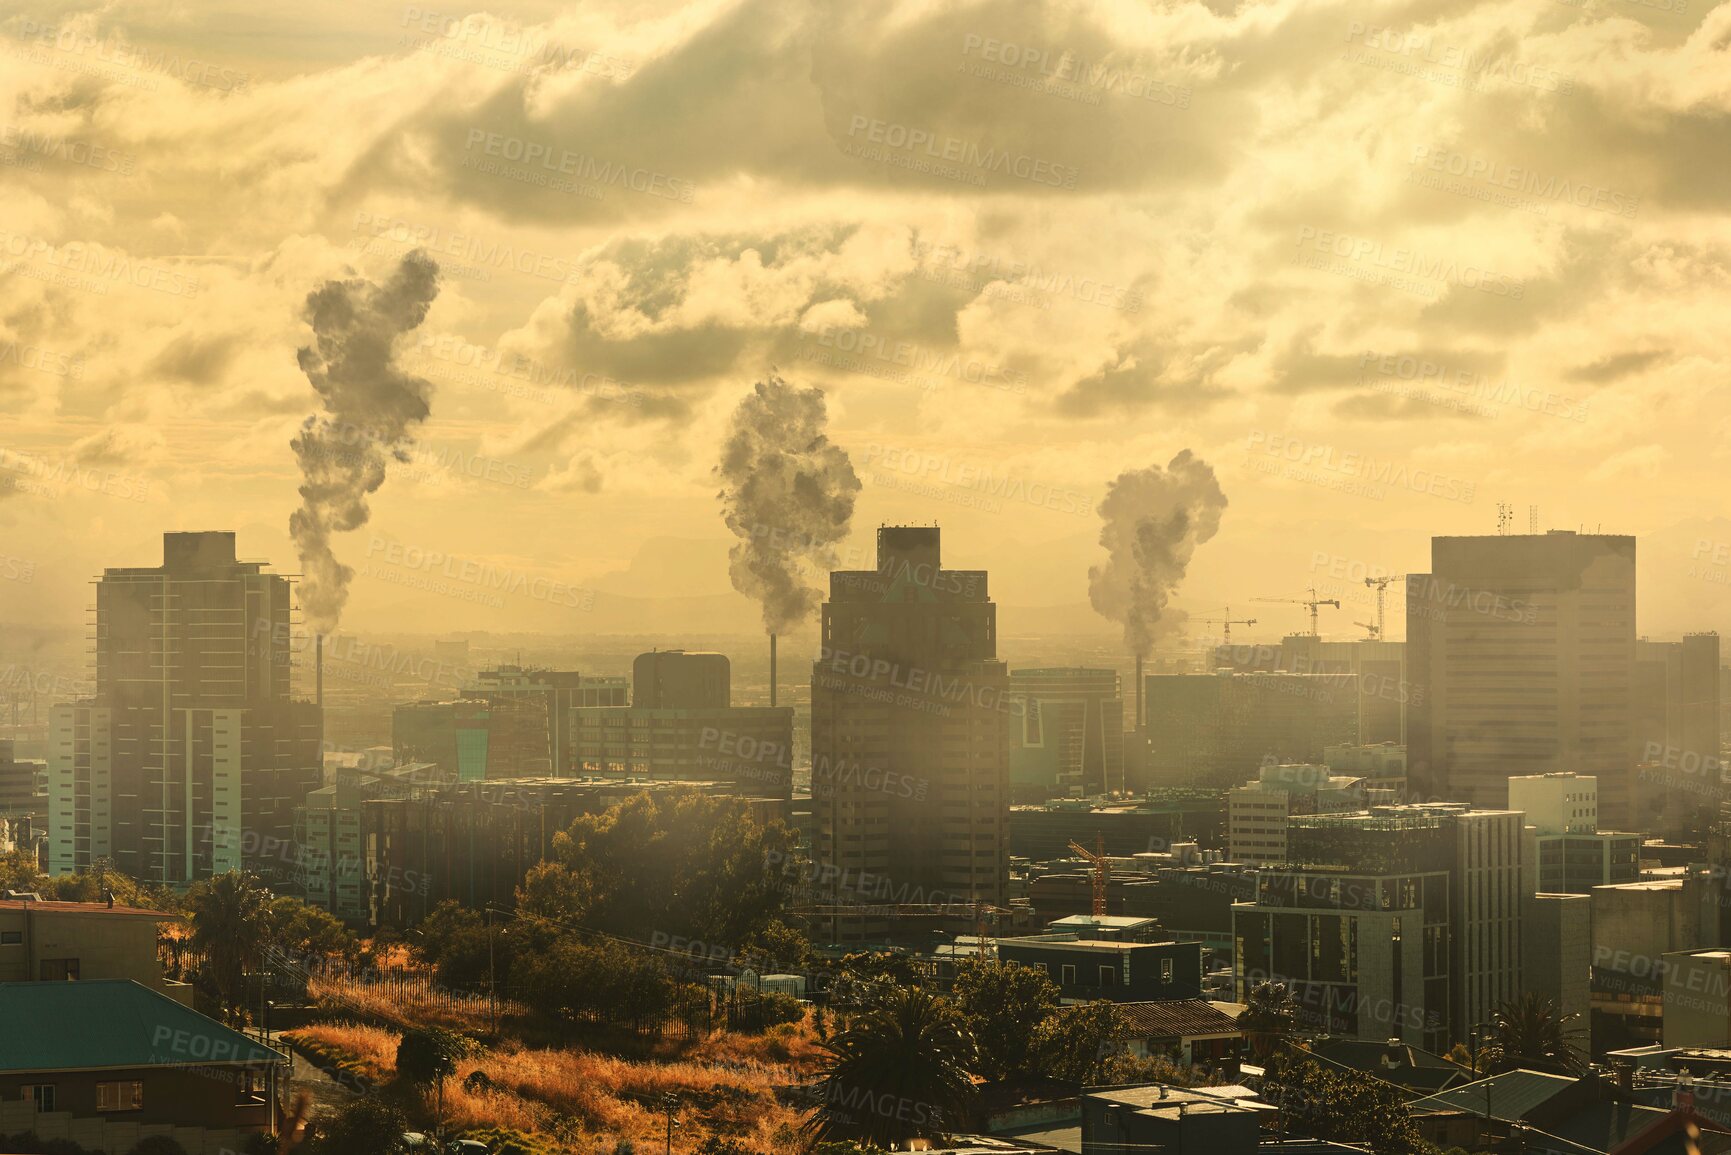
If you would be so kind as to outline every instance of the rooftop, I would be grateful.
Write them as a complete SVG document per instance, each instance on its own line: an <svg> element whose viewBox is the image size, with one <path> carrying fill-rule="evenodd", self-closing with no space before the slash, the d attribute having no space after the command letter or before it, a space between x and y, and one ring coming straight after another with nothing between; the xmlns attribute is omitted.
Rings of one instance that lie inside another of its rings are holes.
<svg viewBox="0 0 1731 1155"><path fill-rule="evenodd" d="M120 905L110 906L102 902L89 903L51 900L31 900L0 898L0 911L21 911L27 907L33 913L76 914L92 914L106 916L129 916L144 917L164 921L177 920L180 916L174 913Z"/></svg>
<svg viewBox="0 0 1731 1155"><path fill-rule="evenodd" d="M29 1072L117 1069L169 1066L221 1066L288 1062L284 1055L129 979L0 983L0 1021L8 1026L0 1035L0 1072Z"/></svg>

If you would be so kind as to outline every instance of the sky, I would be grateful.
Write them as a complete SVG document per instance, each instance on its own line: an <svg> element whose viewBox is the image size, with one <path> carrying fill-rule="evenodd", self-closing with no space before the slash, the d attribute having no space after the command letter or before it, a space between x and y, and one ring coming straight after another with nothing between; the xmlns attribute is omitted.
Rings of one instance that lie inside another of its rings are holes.
<svg viewBox="0 0 1731 1155"><path fill-rule="evenodd" d="M1097 509L1114 477L1191 453L1214 470L1227 504L1173 599L1203 635L1227 605L1269 637L1304 626L1306 589L1347 602L1322 612L1325 636L1357 637L1376 611L1363 577L1427 569L1430 536L1537 527L1638 534L1641 632L1731 628L1731 521L1725 508L1731 351L1731 2L1640 0L876 3L523 3L481 8L328 0L112 0L99 4L12 0L0 7L0 623L81 625L102 567L157 564L164 530L234 529L243 555L297 573L288 526L301 476L289 441L322 404L296 353L314 341L305 300L328 279L386 279L415 247L441 264L438 296L395 354L426 386L429 414L369 500L370 520L332 543L355 572L344 630L597 633L757 626L757 608L731 590L715 467L734 406L772 372L826 394L830 440L849 454L862 483L839 564L868 567L877 525L939 522L950 566L989 569L1003 633L1112 631L1089 607L1089 568L1104 563Z"/></svg>

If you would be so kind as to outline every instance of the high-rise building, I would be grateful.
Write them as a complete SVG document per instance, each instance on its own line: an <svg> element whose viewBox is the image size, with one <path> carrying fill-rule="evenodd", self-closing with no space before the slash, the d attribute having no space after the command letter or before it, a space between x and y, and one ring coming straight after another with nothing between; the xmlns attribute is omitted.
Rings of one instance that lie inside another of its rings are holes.
<svg viewBox="0 0 1731 1155"><path fill-rule="evenodd" d="M731 663L725 655L713 652L675 650L655 650L639 655L633 663L631 705L644 709L678 709L693 710L727 708L731 703Z"/></svg>
<svg viewBox="0 0 1731 1155"><path fill-rule="evenodd" d="M823 877L833 879L837 911L866 876L890 881L890 890L912 905L1008 904L1009 700L1007 667L996 657L996 607L988 595L986 572L943 569L938 527L880 527L876 570L833 572L822 614L822 652L812 671L812 802L816 839L813 851ZM836 940L882 938L898 927L886 912L870 906L830 919L822 931Z"/></svg>
<svg viewBox="0 0 1731 1155"><path fill-rule="evenodd" d="M1731 796L1721 749L1719 640L1716 633L1695 633L1675 642L1636 641L1635 653L1636 687L1635 739L1639 763L1633 828L1682 840L1700 836L1717 819L1720 808Z"/></svg>
<svg viewBox="0 0 1731 1155"><path fill-rule="evenodd" d="M9 740L0 740L0 817L46 817L46 765L33 760L22 760L15 757L15 743Z"/></svg>
<svg viewBox="0 0 1731 1155"><path fill-rule="evenodd" d="M1366 744L1399 743L1403 741L1406 711L1410 696L1406 673L1406 643L1380 640L1326 640L1310 634L1285 635L1278 647L1258 644L1217 647L1214 653L1215 668L1227 668L1242 672L1275 672L1346 675L1350 678L1357 709L1356 728L1359 742Z"/></svg>
<svg viewBox="0 0 1731 1155"><path fill-rule="evenodd" d="M1304 1023L1314 1029L1364 1039L1397 1038L1438 1052L1467 1037L1519 990L1521 964L1520 819L1514 812L1473 810L1461 803L1376 807L1369 812L1295 817L1288 824L1288 866L1262 869L1255 902L1234 906L1234 982L1241 1002L1260 981L1285 981L1293 987Z"/></svg>
<svg viewBox="0 0 1731 1155"><path fill-rule="evenodd" d="M263 562L237 560L233 532L165 533L162 566L108 569L96 585L96 696L53 708L49 775L50 865L55 874L76 871L104 857L132 877L175 885L245 866L275 879L292 875L293 812L322 778L319 707L290 697L291 593L287 577L265 572Z"/></svg>
<svg viewBox="0 0 1731 1155"><path fill-rule="evenodd" d="M1523 894L1589 895L1596 886L1636 881L1639 877L1640 835L1598 830L1598 791L1594 776L1564 773L1517 777L1509 779L1510 809L1524 813Z"/></svg>
<svg viewBox="0 0 1731 1155"><path fill-rule="evenodd" d="M1010 773L1012 790L1019 801L1035 802L1068 795L1090 796L1124 790L1124 707L1116 670L1068 667L1011 670L1008 697L1020 707L1005 718L1010 728Z"/></svg>
<svg viewBox="0 0 1731 1155"><path fill-rule="evenodd" d="M1635 742L1634 698L1636 545L1634 537L1553 531L1546 534L1433 538L1431 572L1409 575L1406 586L1409 701L1407 737L1410 788L1416 795L1466 801L1481 807L1506 806L1509 777L1569 770L1598 777L1602 818L1613 826L1629 829Z"/></svg>
<svg viewBox="0 0 1731 1155"><path fill-rule="evenodd" d="M571 711L578 707L625 705L628 686L622 677L585 675L575 671L554 671L508 665L482 671L462 687L462 698L484 701L490 705L487 778L548 774L560 776L571 774L574 760L571 729Z"/></svg>

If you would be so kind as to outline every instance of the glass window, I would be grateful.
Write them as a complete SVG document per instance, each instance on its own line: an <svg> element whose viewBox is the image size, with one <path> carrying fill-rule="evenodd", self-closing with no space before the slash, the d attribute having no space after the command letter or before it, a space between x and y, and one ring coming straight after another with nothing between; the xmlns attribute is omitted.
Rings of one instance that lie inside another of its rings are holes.
<svg viewBox="0 0 1731 1155"><path fill-rule="evenodd" d="M97 1110L103 1112L128 1111L142 1109L142 1081L134 1081L97 1082Z"/></svg>
<svg viewBox="0 0 1731 1155"><path fill-rule="evenodd" d="M22 931L0 931L0 945L22 945Z"/></svg>
<svg viewBox="0 0 1731 1155"><path fill-rule="evenodd" d="M33 1101L36 1110L40 1112L50 1112L55 1110L55 1084L29 1084L21 1086L21 1099Z"/></svg>

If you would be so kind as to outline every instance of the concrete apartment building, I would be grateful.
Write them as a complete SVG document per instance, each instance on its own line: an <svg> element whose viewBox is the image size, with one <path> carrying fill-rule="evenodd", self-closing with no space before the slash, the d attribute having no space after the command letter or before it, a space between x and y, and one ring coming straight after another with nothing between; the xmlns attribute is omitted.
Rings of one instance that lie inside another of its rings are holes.
<svg viewBox="0 0 1731 1155"><path fill-rule="evenodd" d="M1294 815L1363 810L1367 803L1363 778L1333 774L1329 766L1318 764L1269 764L1262 767L1256 780L1227 791L1228 857L1233 862L1259 866L1284 863L1287 859L1287 829L1289 818Z"/></svg>
<svg viewBox="0 0 1731 1155"><path fill-rule="evenodd" d="M1124 789L1124 706L1117 671L1106 669L1064 667L1011 670L1007 695L1021 707L1008 713L1011 787L1016 801L1037 802L1061 796L1095 796Z"/></svg>
<svg viewBox="0 0 1731 1155"><path fill-rule="evenodd" d="M1499 808L1507 805L1509 778L1567 770L1598 777L1602 819L1615 828L1630 829L1635 737L1635 537L1554 531L1546 534L1433 538L1431 572L1408 575L1406 590L1409 701L1407 731L1410 789L1416 794Z"/></svg>
<svg viewBox="0 0 1731 1155"><path fill-rule="evenodd" d="M876 570L833 572L822 614L822 654L811 669L814 859L839 880L830 898L837 912L816 931L836 941L878 939L910 927L866 906L845 910L862 878L885 879L903 903L954 905L963 925L972 924L968 903L1008 906L1009 677L997 655L996 607L988 595L986 572L943 569L938 527L880 527Z"/></svg>
<svg viewBox="0 0 1731 1155"><path fill-rule="evenodd" d="M57 705L52 709L49 773L49 866L56 875L81 870L103 857L131 877L177 886L243 866L280 882L289 866L270 850L291 844L294 810L322 778L319 707L290 697L291 592L288 578L265 572L263 562L237 560L233 532L165 533L162 566L106 570L96 585L96 694L90 700Z"/></svg>

